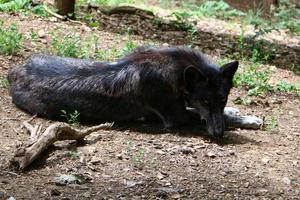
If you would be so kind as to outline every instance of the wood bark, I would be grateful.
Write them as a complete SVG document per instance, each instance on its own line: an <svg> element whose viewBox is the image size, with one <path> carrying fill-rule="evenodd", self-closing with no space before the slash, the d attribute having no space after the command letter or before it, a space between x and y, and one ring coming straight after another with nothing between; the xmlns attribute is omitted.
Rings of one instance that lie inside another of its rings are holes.
<svg viewBox="0 0 300 200"><path fill-rule="evenodd" d="M63 16L65 16L69 18L74 19L75 17L75 12L74 14L75 8L75 0L55 0L55 5L58 10L58 13Z"/></svg>

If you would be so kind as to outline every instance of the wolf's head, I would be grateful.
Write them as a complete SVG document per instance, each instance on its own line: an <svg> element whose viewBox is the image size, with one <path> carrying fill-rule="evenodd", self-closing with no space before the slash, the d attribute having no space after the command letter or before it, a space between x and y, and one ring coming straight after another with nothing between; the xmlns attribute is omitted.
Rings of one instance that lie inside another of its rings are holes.
<svg viewBox="0 0 300 200"><path fill-rule="evenodd" d="M224 110L232 84L233 77L238 67L238 61L235 61L224 65L220 68L205 68L201 69L193 66L186 67L184 71L184 77L186 100L189 107L195 108L200 115L202 119L206 121L208 132L212 134L216 137L222 137L224 134L225 127L223 114Z"/></svg>

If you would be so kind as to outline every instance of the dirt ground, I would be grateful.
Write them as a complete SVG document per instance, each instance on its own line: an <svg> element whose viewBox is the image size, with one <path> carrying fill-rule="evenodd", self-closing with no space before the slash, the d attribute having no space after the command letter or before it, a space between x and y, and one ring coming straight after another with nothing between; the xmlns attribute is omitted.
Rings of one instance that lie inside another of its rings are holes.
<svg viewBox="0 0 300 200"><path fill-rule="evenodd" d="M160 124L122 124L109 131L100 131L88 136L84 142L78 145L75 141L58 142L45 153L39 159L29 170L23 173L16 173L7 169L7 163L13 155L17 145L28 140L29 136L20 125L31 117L14 106L9 95L8 88L0 87L0 198L5 199L11 195L16 199L152 199L300 199L300 98L290 94L271 93L265 96L253 99L255 103L249 106L234 105L233 100L239 97L245 97L246 91L242 88L233 88L228 104L239 108L243 114L250 114L266 119L273 118L279 125L271 130L235 130L227 131L225 137L221 140L215 140L199 127L192 127L188 129L169 132L163 131ZM25 40L25 50L16 56L6 56L0 55L0 76L5 77L10 67L21 63L32 54L43 51L49 46L48 33L56 27L60 27L83 34L93 32L102 40L101 47L108 48L112 45L122 45L125 37L113 33L91 29L85 26L67 22L58 22L51 18L47 20L32 16L0 14L0 18L7 24L17 22L21 32L28 36L30 29L39 32L39 38L35 41ZM300 84L299 77L288 71L277 69L273 75L275 80L287 80L294 84ZM54 179L62 174L78 176L78 182L66 185L58 185ZM30 123L35 124L42 123L45 127L52 122L37 118ZM141 38L135 37L135 41L142 42Z"/></svg>

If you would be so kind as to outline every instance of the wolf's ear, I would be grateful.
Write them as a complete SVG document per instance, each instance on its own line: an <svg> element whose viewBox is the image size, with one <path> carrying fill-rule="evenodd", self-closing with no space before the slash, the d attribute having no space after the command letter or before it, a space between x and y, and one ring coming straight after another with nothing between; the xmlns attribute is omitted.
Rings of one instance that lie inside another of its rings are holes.
<svg viewBox="0 0 300 200"><path fill-rule="evenodd" d="M207 78L205 78L198 68L197 68L193 66L189 66L185 68L183 74L184 79L184 83L186 91L191 92L193 92L196 86L196 85L207 82Z"/></svg>
<svg viewBox="0 0 300 200"><path fill-rule="evenodd" d="M224 78L231 81L232 80L234 75L238 68L239 62L237 61L233 61L235 62L231 62L226 64L221 67L221 71L223 78Z"/></svg>

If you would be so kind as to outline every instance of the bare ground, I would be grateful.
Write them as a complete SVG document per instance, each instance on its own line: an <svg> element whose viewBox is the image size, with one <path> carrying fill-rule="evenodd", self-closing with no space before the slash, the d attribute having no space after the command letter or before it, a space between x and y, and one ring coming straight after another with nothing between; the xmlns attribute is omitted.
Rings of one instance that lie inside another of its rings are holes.
<svg viewBox="0 0 300 200"><path fill-rule="evenodd" d="M71 141L58 143L51 147L26 173L15 173L6 168L6 164L13 155L18 144L27 141L29 136L21 127L22 122L32 117L17 109L12 103L7 88L0 88L0 200L4 195L11 195L17 199L300 199L300 125L300 99L289 94L270 93L263 98L254 98L255 104L247 106L233 104L233 99L240 96L244 98L246 91L242 88L233 88L228 105L239 107L243 114L251 114L268 119L273 118L279 125L271 130L234 130L226 132L225 138L219 141L214 140L202 129L198 127L170 132L164 132L159 124L126 124L118 125L113 131L100 131L91 135L81 145ZM0 76L6 76L9 67L21 63L31 54L43 51L49 46L48 33L56 27L60 27L83 34L95 33L102 41L101 48L109 48L114 45L122 46L124 42L123 36L91 29L82 25L66 22L58 22L46 20L31 16L16 16L1 14L0 18L7 24L15 21L19 26L21 32L28 35L31 28L36 31L43 30L37 41L25 41L26 48L21 54L13 56L6 56L0 55ZM278 81L284 79L295 84L300 84L299 77L288 71L277 69L273 75L273 81ZM55 177L62 174L73 174L80 178L80 182L62 186L55 184ZM41 119L35 119L32 123L41 123L45 126L51 122ZM135 38L138 42L142 42L140 38Z"/></svg>

